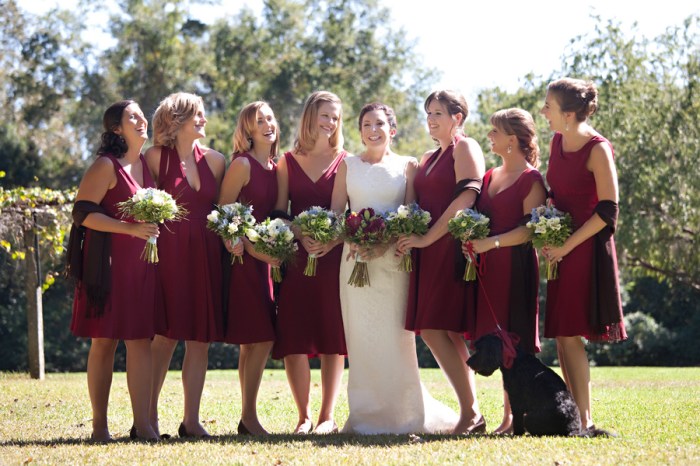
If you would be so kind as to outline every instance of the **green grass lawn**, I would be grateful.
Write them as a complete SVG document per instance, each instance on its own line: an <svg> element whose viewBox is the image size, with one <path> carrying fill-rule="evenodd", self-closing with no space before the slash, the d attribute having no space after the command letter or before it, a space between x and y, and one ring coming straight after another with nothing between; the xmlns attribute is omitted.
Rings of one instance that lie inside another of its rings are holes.
<svg viewBox="0 0 700 466"><path fill-rule="evenodd" d="M201 411L206 428L216 437L210 441L181 440L177 438L156 444L128 442L131 415L124 373L115 374L109 411L111 432L117 441L107 445L89 443L91 417L85 374L48 374L46 381L33 381L23 374L0 373L0 464L243 464L607 464L700 464L700 368L629 368L592 368L594 418L597 426L618 433L618 438L503 438L490 436L469 438L450 436L426 435L419 438L403 435L359 436L354 435L296 436L290 434L296 423L297 416L284 372L280 370L267 370L264 375L259 402L260 420L274 435L260 440L234 435L240 414L240 391L236 371L209 371ZM175 434L182 415L182 392L179 372L168 373L161 399L161 432ZM502 408L501 377L497 374L489 378L477 377L479 402L491 430L500 423ZM456 409L456 401L446 380L439 370L426 369L421 372L423 381L434 396ZM316 414L320 395L320 372L312 371L312 399ZM335 414L340 426L348 415L344 385Z"/></svg>

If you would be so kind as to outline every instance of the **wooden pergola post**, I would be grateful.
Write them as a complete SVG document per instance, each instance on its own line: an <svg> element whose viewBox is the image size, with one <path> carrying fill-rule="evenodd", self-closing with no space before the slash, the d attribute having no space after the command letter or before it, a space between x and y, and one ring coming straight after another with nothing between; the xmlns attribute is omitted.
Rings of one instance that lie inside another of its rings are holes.
<svg viewBox="0 0 700 466"><path fill-rule="evenodd" d="M27 253L25 257L26 271L26 277L25 288L27 299L28 361L30 377L34 379L44 380L45 374L43 319L41 265L39 255L38 239L36 231L37 226L35 214L33 212L31 226L24 229L24 242Z"/></svg>

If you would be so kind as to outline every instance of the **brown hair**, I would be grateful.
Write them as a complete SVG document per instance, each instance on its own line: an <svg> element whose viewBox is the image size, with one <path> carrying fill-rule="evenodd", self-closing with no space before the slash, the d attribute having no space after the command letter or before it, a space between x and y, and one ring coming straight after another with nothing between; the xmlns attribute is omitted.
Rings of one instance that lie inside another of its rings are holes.
<svg viewBox="0 0 700 466"><path fill-rule="evenodd" d="M318 110L323 103L328 103L337 104L340 108L338 124L335 132L329 137L329 143L336 153L342 150L344 142L342 131L342 102L338 96L328 91L316 91L310 95L305 102L300 123L294 143L293 151L297 153L302 153L310 151L315 145L318 135L315 125L318 117Z"/></svg>
<svg viewBox="0 0 700 466"><path fill-rule="evenodd" d="M569 78L563 78L553 82L548 85L548 90L554 97L559 105L562 112L571 112L575 113L577 121L582 122L595 113L598 107L598 92L593 82L579 79Z"/></svg>
<svg viewBox="0 0 700 466"><path fill-rule="evenodd" d="M467 118L469 113L467 102L463 95L451 90L439 90L431 93L426 99L424 105L424 110L428 113L428 107L432 101L437 101L444 105L450 115L462 114L463 118L459 126L460 130Z"/></svg>
<svg viewBox="0 0 700 466"><path fill-rule="evenodd" d="M520 108L510 108L497 111L490 117L490 121L493 126L498 128L508 135L515 135L518 141L518 146L525 156L526 161L535 168L539 165L539 155L540 151L534 121L530 113Z"/></svg>
<svg viewBox="0 0 700 466"><path fill-rule="evenodd" d="M203 103L202 98L194 94L180 92L171 94L161 101L154 114L153 119L153 129L154 145L161 146L174 147L177 134L185 122L197 114L198 110L203 108Z"/></svg>
<svg viewBox="0 0 700 466"><path fill-rule="evenodd" d="M257 113L259 109L265 106L269 107L269 103L262 101L255 101L243 107L239 114L235 131L232 139L233 145L233 154L238 154L247 152L251 150L253 146L252 134L257 127ZM278 150L280 137L278 128L275 141L271 147L269 157L272 158L276 157Z"/></svg>
<svg viewBox="0 0 700 466"><path fill-rule="evenodd" d="M397 126L396 116L394 111L392 108L385 104L377 102L372 102L374 103L365 104L360 111L358 121L358 127L361 133L362 129L362 121L364 116L368 113L372 111L383 111L387 118L390 128L396 130Z"/></svg>
<svg viewBox="0 0 700 466"><path fill-rule="evenodd" d="M97 151L98 155L110 154L117 158L121 158L128 150L128 146L124 138L114 132L121 124L122 117L126 108L130 105L137 103L132 100L121 100L109 106L106 110L103 116L103 125L104 131L101 136L101 143Z"/></svg>

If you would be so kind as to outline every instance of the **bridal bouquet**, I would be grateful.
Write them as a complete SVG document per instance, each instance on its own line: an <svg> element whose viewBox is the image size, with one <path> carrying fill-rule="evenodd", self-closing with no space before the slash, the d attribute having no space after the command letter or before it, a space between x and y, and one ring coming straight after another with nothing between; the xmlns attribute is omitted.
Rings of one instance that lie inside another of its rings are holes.
<svg viewBox="0 0 700 466"><path fill-rule="evenodd" d="M357 212L352 212L346 215L343 223L344 239L349 242L361 246L371 246L380 244L385 242L387 237L386 221L382 215L377 213L371 208L365 208ZM348 284L358 287L370 286L367 264L357 253L355 264L349 280Z"/></svg>
<svg viewBox="0 0 700 466"><path fill-rule="evenodd" d="M294 235L289 226L280 219L276 219L272 220L268 218L264 221L257 224L251 229L247 230L246 235L253 244L256 251L280 260L283 264L293 258L299 247L294 240ZM279 266L272 266L271 274L274 282L278 283L282 281L281 271Z"/></svg>
<svg viewBox="0 0 700 466"><path fill-rule="evenodd" d="M545 246L561 247L572 232L573 226L570 214L560 211L553 207L542 206L532 209L530 221L525 225L533 231L533 245L538 248ZM547 280L553 280L558 277L557 264L551 264L548 260L546 263L546 274Z"/></svg>
<svg viewBox="0 0 700 466"><path fill-rule="evenodd" d="M388 236L399 236L415 234L420 235L426 234L429 229L429 223L431 219L430 213L421 209L415 202L408 205L400 205L395 212L388 213L386 219ZM407 272L412 272L412 261L410 252L403 255L399 270Z"/></svg>
<svg viewBox="0 0 700 466"><path fill-rule="evenodd" d="M241 239L246 233L250 229L255 225L255 219L252 214L253 207L242 203L237 202L232 204L218 205L207 216L207 228L213 231L224 240L230 240L234 246L239 243ZM243 257L232 254L231 263L237 262L243 264Z"/></svg>
<svg viewBox="0 0 700 466"><path fill-rule="evenodd" d="M488 237L490 232L489 223L491 219L473 209L468 208L458 212L455 216L448 221L448 230L454 237L462 242L468 242L475 239L482 239ZM476 280L476 257L471 251L467 258L467 264L463 278L466 282Z"/></svg>
<svg viewBox="0 0 700 466"><path fill-rule="evenodd" d="M124 216L130 216L138 221L152 223L163 223L164 221L171 220L175 221L180 220L187 215L187 211L176 203L172 196L165 191L153 188L141 188L128 199L117 204L120 213ZM141 258L149 263L158 263L157 237L150 237L147 241L144 250L141 255Z"/></svg>
<svg viewBox="0 0 700 466"><path fill-rule="evenodd" d="M303 235L309 236L315 240L325 244L335 240L342 234L341 223L338 217L334 212L318 206L314 206L294 217L293 224L299 227ZM304 272L304 276L316 276L317 257L313 254L309 254Z"/></svg>

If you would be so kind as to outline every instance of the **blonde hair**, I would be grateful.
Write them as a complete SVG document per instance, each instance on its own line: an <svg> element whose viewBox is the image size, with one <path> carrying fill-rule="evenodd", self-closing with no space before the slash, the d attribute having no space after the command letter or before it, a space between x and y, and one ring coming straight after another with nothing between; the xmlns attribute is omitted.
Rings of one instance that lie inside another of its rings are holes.
<svg viewBox="0 0 700 466"><path fill-rule="evenodd" d="M316 126L318 115L318 111L321 105L325 103L337 104L340 107L338 124L335 132L330 136L329 141L330 146L336 153L342 150L344 142L342 131L342 102L338 96L328 91L316 91L309 96L305 102L300 123L294 143L294 152L299 153L307 152L313 149L318 137Z"/></svg>
<svg viewBox="0 0 700 466"><path fill-rule="evenodd" d="M233 146L233 154L239 154L249 152L253 146L252 134L257 127L257 114L258 110L265 106L270 107L268 103L263 101L255 101L244 106L240 112L238 117L237 124L232 140ZM274 159L277 155L280 137L279 136L279 131L277 131L277 136L271 148L269 156Z"/></svg>
<svg viewBox="0 0 700 466"><path fill-rule="evenodd" d="M530 113L520 108L510 108L495 112L490 118L491 124L501 130L508 135L515 135L518 141L518 146L525 156L526 161L535 168L539 163L539 155L540 151L534 121Z"/></svg>
<svg viewBox="0 0 700 466"><path fill-rule="evenodd" d="M198 110L204 107L202 98L194 94L181 92L171 94L161 101L154 114L153 119L153 131L154 145L161 146L174 147L176 140L177 134L185 122L197 114Z"/></svg>

